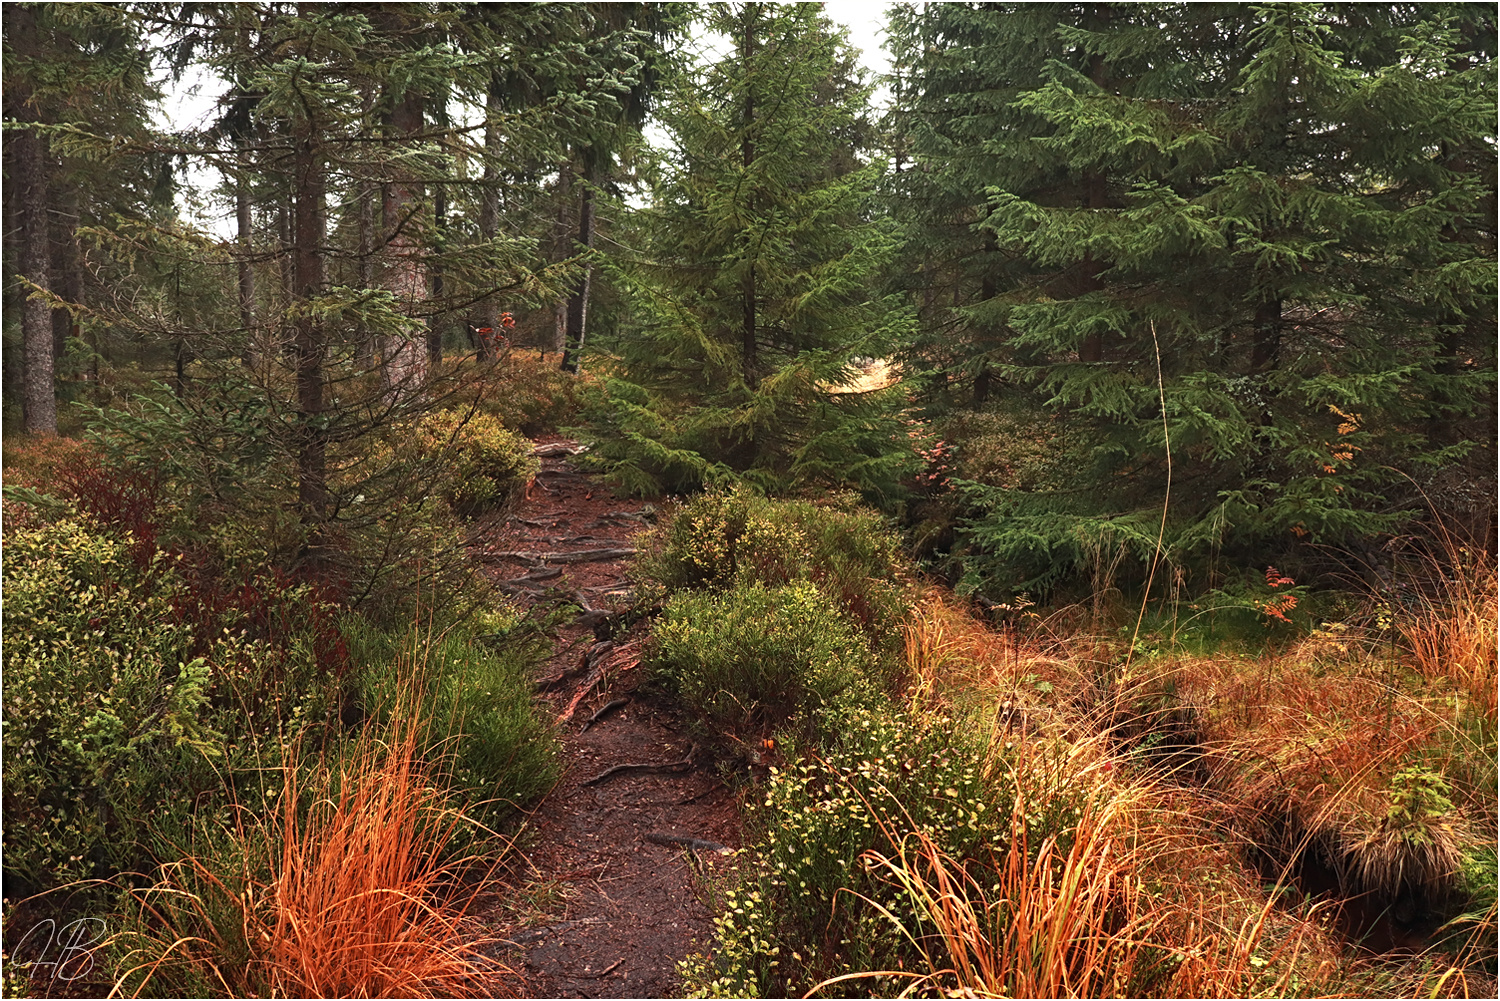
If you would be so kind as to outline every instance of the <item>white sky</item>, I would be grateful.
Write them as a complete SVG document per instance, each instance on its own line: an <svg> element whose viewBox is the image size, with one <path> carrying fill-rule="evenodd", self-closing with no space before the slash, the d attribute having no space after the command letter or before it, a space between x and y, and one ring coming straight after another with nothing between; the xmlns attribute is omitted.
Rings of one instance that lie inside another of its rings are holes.
<svg viewBox="0 0 1500 1001"><path fill-rule="evenodd" d="M881 46L884 41L885 4L879 0L825 0L823 7L829 19L848 28L850 43L862 52L862 65L874 76L888 72L890 67L888 55ZM202 127L209 121L224 87L222 80L197 68L176 85L162 84L166 93L160 111L158 123L169 129ZM214 204L199 193L211 189L219 180L214 171L195 169L188 171L182 201L182 212L210 233L226 239L234 234L233 206ZM883 86L876 89L873 100L877 107L885 103L889 93Z"/></svg>

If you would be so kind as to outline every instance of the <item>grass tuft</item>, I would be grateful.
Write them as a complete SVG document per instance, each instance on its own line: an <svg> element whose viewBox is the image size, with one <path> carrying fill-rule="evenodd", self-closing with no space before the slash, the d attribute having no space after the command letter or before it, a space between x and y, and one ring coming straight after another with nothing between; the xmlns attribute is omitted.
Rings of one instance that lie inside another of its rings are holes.
<svg viewBox="0 0 1500 1001"><path fill-rule="evenodd" d="M302 770L292 763L281 768L280 811L262 819L241 814L211 851L162 867L155 885L131 891L141 930L128 938L115 992L132 996L174 993L186 987L232 996L373 997L467 997L492 989L497 970L479 951L484 941L469 929L468 910L490 880L467 878L477 859L446 857L445 850L466 820L431 782L420 753L423 724L419 702L407 696L384 737L367 727L343 760L321 760Z"/></svg>

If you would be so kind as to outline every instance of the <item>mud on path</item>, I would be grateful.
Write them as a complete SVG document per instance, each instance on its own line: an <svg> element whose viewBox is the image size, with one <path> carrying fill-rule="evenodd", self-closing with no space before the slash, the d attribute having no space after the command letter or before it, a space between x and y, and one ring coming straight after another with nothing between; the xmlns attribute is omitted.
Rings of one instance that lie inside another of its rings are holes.
<svg viewBox="0 0 1500 1001"><path fill-rule="evenodd" d="M636 663L649 623L626 625L612 614L630 607L628 567L633 535L647 527L652 507L615 498L602 483L576 470L568 461L570 442L545 437L537 442L542 469L520 508L482 533L473 550L496 582L526 606L571 600L586 611L559 629L553 653L538 678L539 696L558 723L565 773L556 788L532 811L521 847L526 860L511 876L516 895L537 901L530 913L496 910L492 933L502 941L494 955L523 977L530 997L672 997L681 995L677 961L711 944L712 917L700 899L704 877L728 862L713 846L739 847L739 814L735 797L669 707L637 692L643 670ZM658 765L611 771L617 765Z"/></svg>

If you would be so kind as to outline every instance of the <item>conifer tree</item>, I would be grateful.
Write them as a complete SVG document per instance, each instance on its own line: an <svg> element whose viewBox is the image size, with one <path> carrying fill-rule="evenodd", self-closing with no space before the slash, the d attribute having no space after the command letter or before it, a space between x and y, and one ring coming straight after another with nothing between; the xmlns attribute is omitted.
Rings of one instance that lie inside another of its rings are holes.
<svg viewBox="0 0 1500 1001"><path fill-rule="evenodd" d="M1494 247L1473 238L1493 215L1495 117L1492 15L1466 5L1269 5L1254 7L1107 5L1054 9L1051 32L1031 30L1037 10L984 7L995 38L1026 27L1025 45L1050 45L1042 79L1015 86L983 151L993 153L991 181L969 196L985 198L974 240L986 236L1007 263L982 306L996 336L986 355L1009 386L1073 421L1069 482L1041 490L976 490L975 538L1013 575L1054 576L1082 557L1083 540L1103 535L1150 553L1171 475L1169 542L1183 555L1224 545L1285 548L1300 539L1345 544L1397 526L1417 505L1402 476L1424 482L1466 460L1475 481L1493 460L1494 428L1484 428L1477 403L1494 394ZM1465 429L1442 438L1435 427Z"/></svg>
<svg viewBox="0 0 1500 1001"><path fill-rule="evenodd" d="M869 200L882 165L865 160L867 88L856 78L850 49L813 4L710 4L701 27L727 40L729 50L710 64L684 67L673 82L660 114L673 139L662 182L643 218L643 251L616 268L631 303L628 330L619 343L626 377L612 384L613 408L600 430L600 452L626 486L644 492L687 489L708 480L742 475L768 490L786 489L799 479L846 485L889 495L904 458L891 401L887 395L842 393L857 356L878 354L910 321L898 302L873 293L874 278L895 251L891 227L868 216Z"/></svg>

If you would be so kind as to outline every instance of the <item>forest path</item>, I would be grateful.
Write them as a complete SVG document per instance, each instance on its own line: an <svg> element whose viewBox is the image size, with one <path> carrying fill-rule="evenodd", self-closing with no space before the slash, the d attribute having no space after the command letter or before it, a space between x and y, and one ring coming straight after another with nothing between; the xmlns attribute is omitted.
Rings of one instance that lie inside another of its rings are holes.
<svg viewBox="0 0 1500 1001"><path fill-rule="evenodd" d="M653 508L617 499L596 479L574 469L568 460L575 443L544 437L536 443L543 467L520 508L481 536L474 550L499 585L529 605L570 599L590 610L559 629L553 653L537 680L562 742L564 777L532 813L520 847L528 860L514 876L511 908L495 915L496 957L525 977L525 992L532 997L675 997L681 993L676 963L690 953L711 946L712 916L700 900L704 874L729 862L722 854L700 845L693 851L671 838L686 838L738 847L739 816L735 794L723 785L669 706L636 695L643 670L635 665L649 622L626 629L611 613L627 609L631 599L627 574L631 536L647 527ZM657 770L632 769L601 775L621 763L671 765ZM593 724L589 719L607 705L612 707Z"/></svg>

